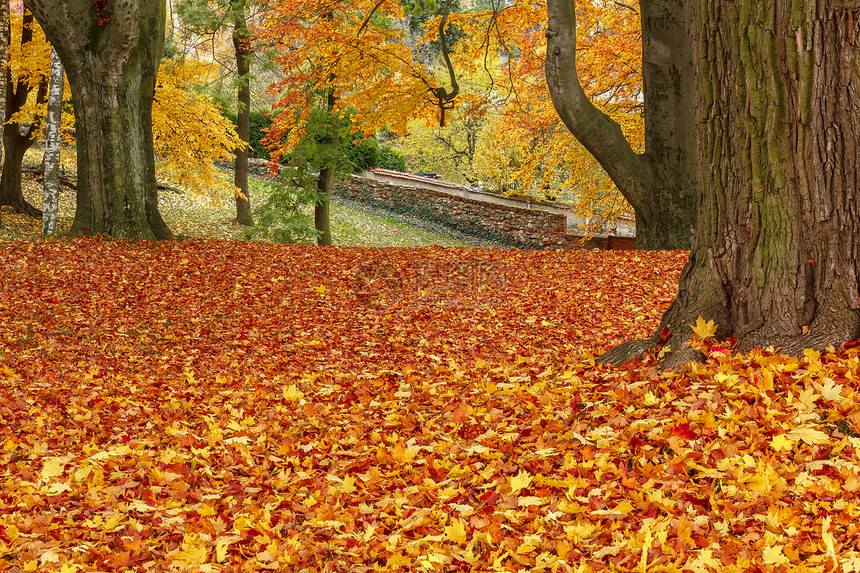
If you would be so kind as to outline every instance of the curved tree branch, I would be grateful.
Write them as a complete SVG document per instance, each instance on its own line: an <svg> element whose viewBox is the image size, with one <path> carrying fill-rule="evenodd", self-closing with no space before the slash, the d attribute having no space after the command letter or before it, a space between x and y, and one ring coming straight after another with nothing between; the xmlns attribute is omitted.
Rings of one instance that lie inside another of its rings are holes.
<svg viewBox="0 0 860 573"><path fill-rule="evenodd" d="M585 93L580 83L576 68L576 3L572 0L548 0L547 52L545 65L547 81L553 103L561 119L576 138L600 163L636 211L640 208L637 191L643 187L643 181L651 170L650 165L636 154L624 136L620 126L606 114L594 106Z"/></svg>
<svg viewBox="0 0 860 573"><path fill-rule="evenodd" d="M445 10L439 23L438 31L441 48L441 53L448 73L451 86L450 92L445 87L430 88L437 98L440 111L440 127L445 127L445 111L454 108L453 101L459 93L459 87L453 65L450 59L449 51L445 29L450 12L452 0L446 0Z"/></svg>

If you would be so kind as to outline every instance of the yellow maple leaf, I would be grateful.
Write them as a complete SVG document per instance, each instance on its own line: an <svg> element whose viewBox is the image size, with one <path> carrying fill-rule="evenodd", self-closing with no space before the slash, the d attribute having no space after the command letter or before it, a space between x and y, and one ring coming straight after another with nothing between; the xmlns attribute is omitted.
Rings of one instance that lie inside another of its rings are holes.
<svg viewBox="0 0 860 573"><path fill-rule="evenodd" d="M217 511L211 506L202 502L197 509L197 513L202 517L205 517L217 515Z"/></svg>
<svg viewBox="0 0 860 573"><path fill-rule="evenodd" d="M798 440L802 440L809 445L818 445L830 443L831 439L830 436L824 432L811 427L796 428L787 433L787 437Z"/></svg>
<svg viewBox="0 0 860 573"><path fill-rule="evenodd" d="M510 478L511 495L515 495L523 489L527 488L531 485L533 478L529 473L522 469L516 476Z"/></svg>
<svg viewBox="0 0 860 573"><path fill-rule="evenodd" d="M772 448L777 451L787 451L792 449L796 443L796 440L792 440L785 434L781 434L776 436L772 439L771 444Z"/></svg>
<svg viewBox="0 0 860 573"><path fill-rule="evenodd" d="M788 558L782 553L783 545L776 545L766 547L763 551L762 557L765 564L784 564L789 562Z"/></svg>
<svg viewBox="0 0 860 573"><path fill-rule="evenodd" d="M65 461L60 458L50 458L45 461L41 474L42 480L49 481L53 478L61 476L63 474L65 466Z"/></svg>
<svg viewBox="0 0 860 573"><path fill-rule="evenodd" d="M824 518L822 525L822 539L826 548L827 553L836 563L836 552L833 535L829 530L832 522L831 515Z"/></svg>
<svg viewBox="0 0 860 573"><path fill-rule="evenodd" d="M468 541L465 524L465 521L458 518L452 518L450 525L444 527L444 532L447 538L455 543L462 544Z"/></svg>
<svg viewBox="0 0 860 573"><path fill-rule="evenodd" d="M227 552L229 544L223 542L219 540L215 545L216 560L218 563L222 563L226 560L227 556Z"/></svg>
<svg viewBox="0 0 860 573"><path fill-rule="evenodd" d="M717 327L713 320L706 321L699 315L695 325L691 327L694 333L699 336L699 338L703 340L707 338L715 336Z"/></svg>
<svg viewBox="0 0 860 573"><path fill-rule="evenodd" d="M355 478L351 475L347 475L343 480L340 491L349 495L356 491L356 482Z"/></svg>
<svg viewBox="0 0 860 573"><path fill-rule="evenodd" d="M826 400L832 401L841 398L841 393L844 386L840 384L836 384L831 378L825 378L822 386L819 391L822 397Z"/></svg>
<svg viewBox="0 0 860 573"><path fill-rule="evenodd" d="M186 534L180 548L169 553L169 555L174 562L188 566L201 565L207 562L209 554L206 544L197 534Z"/></svg>
<svg viewBox="0 0 860 573"><path fill-rule="evenodd" d="M299 400L304 397L304 393L297 389L297 387L294 383L288 386L285 386L282 393L285 400L291 401L295 401Z"/></svg>
<svg viewBox="0 0 860 573"><path fill-rule="evenodd" d="M702 549L694 562L689 564L689 568L696 573L711 573L712 570L720 571L723 567L720 561L719 561L713 557L713 550L709 549Z"/></svg>

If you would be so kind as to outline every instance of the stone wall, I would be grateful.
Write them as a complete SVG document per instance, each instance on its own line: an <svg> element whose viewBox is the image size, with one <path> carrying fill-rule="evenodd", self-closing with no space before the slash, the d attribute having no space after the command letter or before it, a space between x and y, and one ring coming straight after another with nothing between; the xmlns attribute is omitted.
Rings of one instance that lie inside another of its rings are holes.
<svg viewBox="0 0 860 573"><path fill-rule="evenodd" d="M336 184L334 194L373 207L396 213L421 218L474 237L513 247L541 249L632 249L634 240L628 237L600 236L585 240L580 236L568 234L565 215L532 208L501 205L461 197L436 190L396 185L386 182L350 176Z"/></svg>

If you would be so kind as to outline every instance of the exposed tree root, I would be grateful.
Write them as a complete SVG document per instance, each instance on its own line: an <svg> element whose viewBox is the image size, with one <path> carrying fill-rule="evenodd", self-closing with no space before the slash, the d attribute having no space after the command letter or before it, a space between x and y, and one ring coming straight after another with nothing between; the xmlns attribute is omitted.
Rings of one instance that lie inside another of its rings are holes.
<svg viewBox="0 0 860 573"><path fill-rule="evenodd" d="M31 204L22 198L18 201L15 201L9 205L12 209L14 213L26 215L33 218L42 218L42 211Z"/></svg>

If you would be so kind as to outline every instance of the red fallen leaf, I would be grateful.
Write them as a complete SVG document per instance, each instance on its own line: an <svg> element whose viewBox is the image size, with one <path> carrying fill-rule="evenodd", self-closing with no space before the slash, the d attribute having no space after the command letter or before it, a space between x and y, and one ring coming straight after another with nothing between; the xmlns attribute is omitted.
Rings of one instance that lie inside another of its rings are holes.
<svg viewBox="0 0 860 573"><path fill-rule="evenodd" d="M479 500L486 505L491 506L495 505L499 498L499 494L494 491L488 491L479 496Z"/></svg>
<svg viewBox="0 0 860 573"><path fill-rule="evenodd" d="M672 334L668 327L663 327L660 333L660 337L659 341L658 346L664 345L672 336Z"/></svg>
<svg viewBox="0 0 860 573"><path fill-rule="evenodd" d="M465 423L468 419L468 410L461 406L457 406L453 411L452 421L455 423Z"/></svg>
<svg viewBox="0 0 860 573"><path fill-rule="evenodd" d="M691 429L689 423L681 423L676 425L671 429L670 435L678 437L683 439L692 440L698 437L696 433Z"/></svg>

